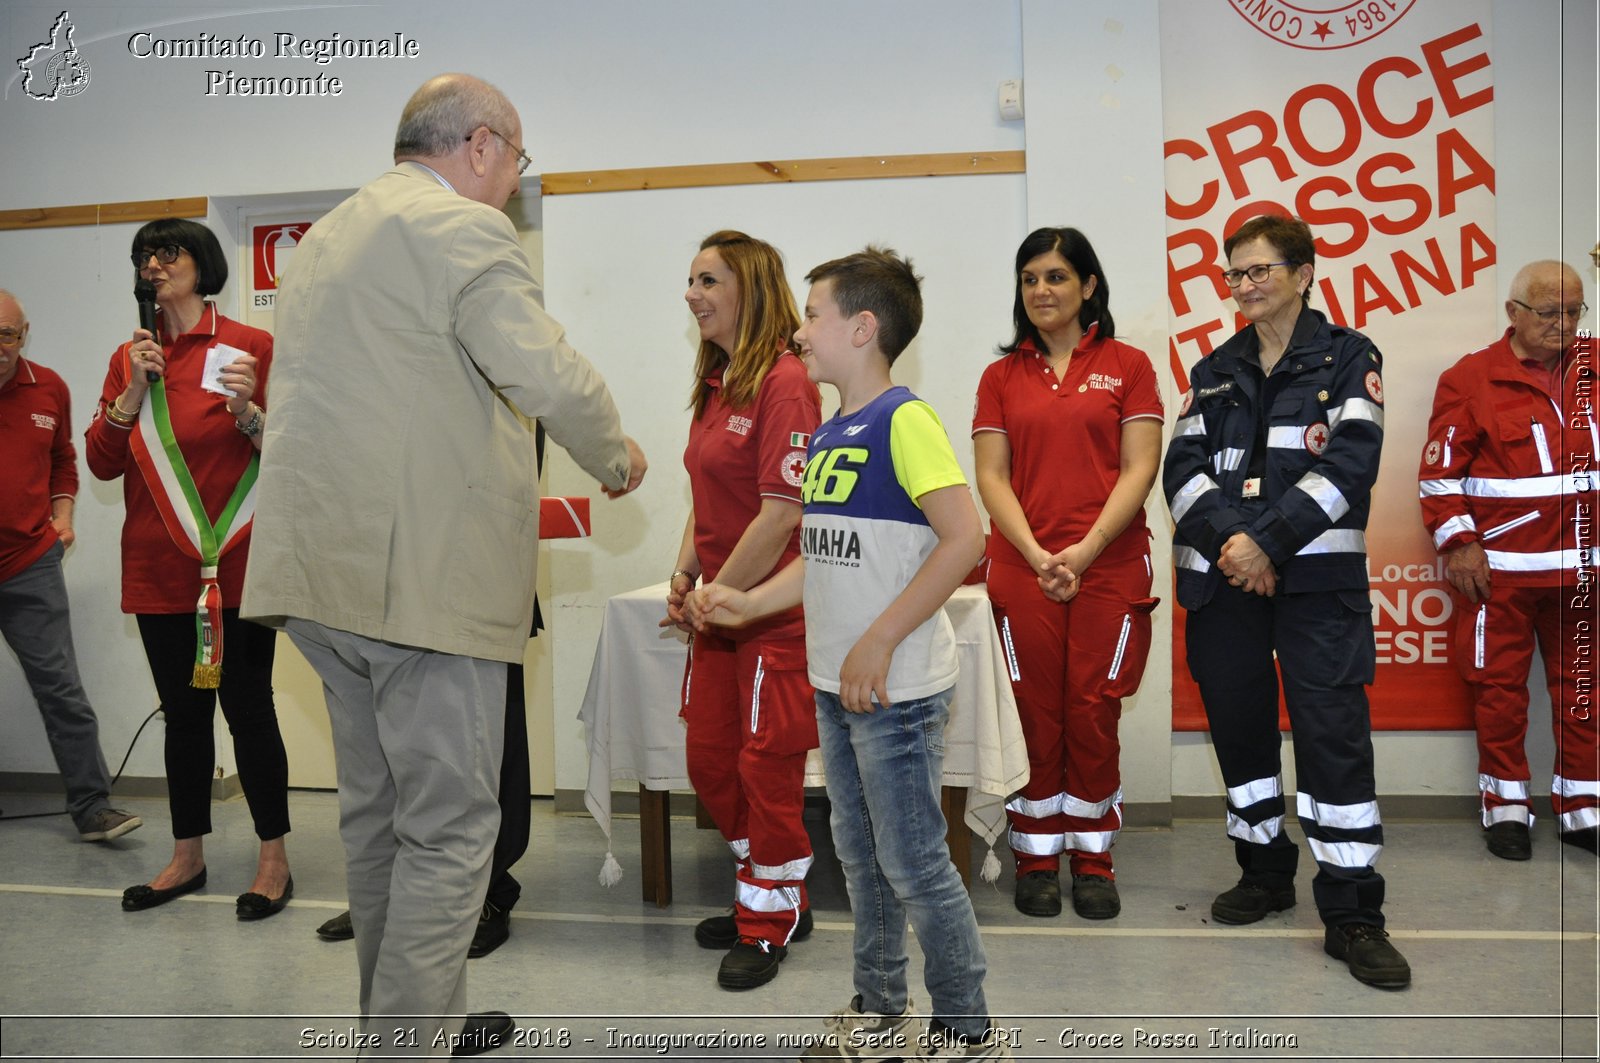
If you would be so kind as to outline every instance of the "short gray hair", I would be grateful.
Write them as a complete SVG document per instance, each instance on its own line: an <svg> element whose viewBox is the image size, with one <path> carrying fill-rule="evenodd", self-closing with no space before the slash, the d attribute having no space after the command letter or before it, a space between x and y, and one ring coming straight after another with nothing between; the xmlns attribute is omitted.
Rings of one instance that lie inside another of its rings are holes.
<svg viewBox="0 0 1600 1063"><path fill-rule="evenodd" d="M395 138L394 154L397 161L406 157L430 158L448 155L475 129L484 125L504 134L517 122L515 109L501 91L480 79L464 74L443 74L430 79L415 92L404 108Z"/></svg>

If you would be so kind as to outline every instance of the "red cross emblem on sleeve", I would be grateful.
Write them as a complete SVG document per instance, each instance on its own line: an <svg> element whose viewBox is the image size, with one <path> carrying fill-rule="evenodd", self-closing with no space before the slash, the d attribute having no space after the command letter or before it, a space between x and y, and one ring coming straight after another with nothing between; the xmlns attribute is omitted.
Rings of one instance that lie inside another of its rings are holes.
<svg viewBox="0 0 1600 1063"><path fill-rule="evenodd" d="M1304 435L1305 448L1314 455L1321 455L1327 448L1329 437L1329 430L1327 425L1319 422L1307 428Z"/></svg>

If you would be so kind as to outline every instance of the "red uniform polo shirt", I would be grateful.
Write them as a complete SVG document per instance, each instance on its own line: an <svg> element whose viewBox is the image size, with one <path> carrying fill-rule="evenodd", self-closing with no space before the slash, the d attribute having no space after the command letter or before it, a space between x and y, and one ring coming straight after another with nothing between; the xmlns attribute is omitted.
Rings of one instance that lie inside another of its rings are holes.
<svg viewBox="0 0 1600 1063"><path fill-rule="evenodd" d="M721 372L706 381L712 387L702 416L692 423L683 461L689 475L694 509L696 554L702 568L702 582L713 581L767 497L780 498L800 507L808 438L820 422L820 396L799 357L786 351L767 372L752 404L742 409L732 409L722 401ZM803 612L796 607L733 635L742 639L755 634L803 637ZM800 555L798 526L772 572L776 573Z"/></svg>
<svg viewBox="0 0 1600 1063"><path fill-rule="evenodd" d="M78 485L76 454L70 433L70 394L58 373L19 357L14 375L0 390L0 501L0 584L20 574L41 557L59 538L51 522L52 500L58 497L75 497Z"/></svg>
<svg viewBox="0 0 1600 1063"><path fill-rule="evenodd" d="M256 391L252 401L263 410L273 346L270 333L225 318L209 303L195 327L165 346L167 396L172 424L186 464L200 492L207 515L215 522L255 452L251 441L236 429L236 419L226 410L226 397L200 387L208 350L220 343L244 350L258 358ZM86 432L86 461L92 473L101 480L123 479L125 514L122 537L122 610L136 615L194 612L201 586L199 562L181 552L166 529L144 477L133 458L130 430L105 418L102 408L125 390L129 369L126 342L112 355L99 406ZM236 608L241 600L249 534L220 559L219 582L224 608Z"/></svg>
<svg viewBox="0 0 1600 1063"><path fill-rule="evenodd" d="M1139 418L1165 418L1154 370L1144 352L1114 339L1099 339L1096 326L1090 329L1073 353L1065 379L1058 381L1047 360L1030 341L987 367L979 383L972 432L996 431L1006 433L1011 451L1011 486L1038 543L1053 554L1085 538L1102 509L1119 475L1122 424ZM1100 554L1101 560L1121 560L1145 550L1147 544L1146 523L1142 509L1123 533ZM989 535L990 560L1028 568L1028 562L1002 534Z"/></svg>

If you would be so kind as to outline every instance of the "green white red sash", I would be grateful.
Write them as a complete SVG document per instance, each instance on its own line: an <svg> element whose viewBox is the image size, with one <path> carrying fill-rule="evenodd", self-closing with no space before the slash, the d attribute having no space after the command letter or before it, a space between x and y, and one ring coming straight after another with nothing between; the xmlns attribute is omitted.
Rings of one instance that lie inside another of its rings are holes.
<svg viewBox="0 0 1600 1063"><path fill-rule="evenodd" d="M238 543L251 526L255 510L258 456L254 453L215 524L208 518L201 495L184 459L173 432L163 378L152 384L131 432L132 452L168 533L181 552L200 563L201 590L196 611L197 645L192 687L215 690L220 684L223 643L221 592L217 579L220 559Z"/></svg>

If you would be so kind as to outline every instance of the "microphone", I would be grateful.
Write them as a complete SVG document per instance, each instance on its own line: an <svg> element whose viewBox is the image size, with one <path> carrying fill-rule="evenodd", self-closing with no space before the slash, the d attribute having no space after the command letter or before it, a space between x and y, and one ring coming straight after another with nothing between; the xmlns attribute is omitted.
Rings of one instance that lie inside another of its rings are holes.
<svg viewBox="0 0 1600 1063"><path fill-rule="evenodd" d="M134 293L138 305L139 327L150 332L153 337L159 337L155 297L155 288L153 284L141 277L136 282ZM160 379L159 374L152 370L146 370L146 383L153 384Z"/></svg>

